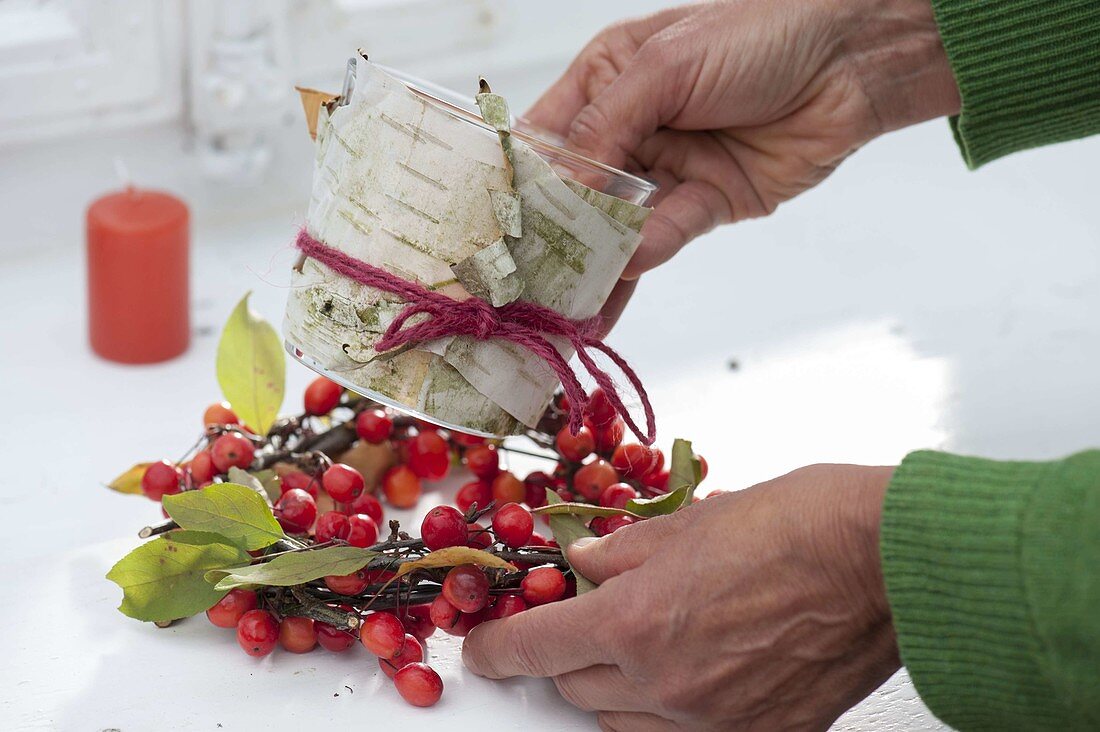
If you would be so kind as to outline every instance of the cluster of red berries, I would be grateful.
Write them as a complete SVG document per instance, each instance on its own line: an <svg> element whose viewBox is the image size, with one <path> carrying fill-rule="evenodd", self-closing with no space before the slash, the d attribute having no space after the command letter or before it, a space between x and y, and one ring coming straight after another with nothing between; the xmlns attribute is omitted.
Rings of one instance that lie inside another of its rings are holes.
<svg viewBox="0 0 1100 732"><path fill-rule="evenodd" d="M388 445L394 450L394 465L380 478L381 495L395 508L413 508L422 496L422 481L439 481L449 473L455 451L471 445L485 445L485 439L454 432L439 432L435 426L420 420L392 415L380 407L352 411L355 437L371 445ZM382 504L369 490L361 473L349 465L323 464L304 469L299 466L278 465L282 495L275 507L276 516L289 534L307 533L318 518L319 489L323 489L351 523L345 528L340 518L326 514L320 517L331 523L332 535L356 545L371 530L362 517L372 518L377 527L382 522ZM231 468L250 469L268 440L242 424L227 402L210 405L203 414L203 423L207 430L204 446L189 460L178 465L166 459L147 466L140 483L144 495L159 503L164 496L203 487L225 476ZM321 376L310 383L304 394L304 418L326 416L344 405L344 388Z"/></svg>
<svg viewBox="0 0 1100 732"><path fill-rule="evenodd" d="M438 593L432 602L402 607L400 611L359 611L351 603L371 586L396 579L391 571L362 569L347 575L324 577L325 587L345 599L330 606L361 618L357 633L315 619L294 615L280 615L274 607L263 608L264 593L234 588L206 612L210 622L219 627L236 628L238 643L247 654L261 658L280 646L293 653L306 653L318 645L331 652L347 652L357 640L377 657L380 670L392 679L400 695L413 706L430 706L440 699L444 685L438 674L426 664L427 640L437 629L454 636L464 636L480 622L508 617L535 606L560 600L575 593L575 583L555 566L535 566L514 562L524 575L518 585L494 589L489 574L478 566L466 564L450 568L437 586ZM426 515L421 524L421 539L427 552L462 546L486 549L497 543L505 548L543 549L557 545L534 532L534 520L529 510L512 502L497 509L489 529L468 521L467 516L450 506L437 506ZM313 540L320 544L338 539L351 544L350 531L341 537L342 515L332 511L317 519Z"/></svg>
<svg viewBox="0 0 1100 732"><path fill-rule="evenodd" d="M252 590L234 589L207 611L207 616L214 625L225 628L235 628L238 644L249 656L260 657L268 655L279 645L292 653L308 653L318 645L331 652L343 652L355 645L356 637L353 633L307 617L290 615L279 618L270 610L259 608L260 596ZM442 695L443 683L438 674L425 663L424 641L433 630L425 612L409 613L407 624L390 612L372 612L361 621L358 637L362 645L378 657L379 667L394 683L401 696L415 706L432 706Z"/></svg>
<svg viewBox="0 0 1100 732"><path fill-rule="evenodd" d="M546 488L554 490L564 502L581 502L621 509L632 499L662 495L667 489L669 475L663 451L635 443L624 443L625 425L602 389L598 388L593 391L584 413L584 426L574 435L567 426L561 426L551 446L560 458L552 472L535 471L521 480L511 472L500 470L498 447L483 442L464 445L462 460L477 479L462 486L454 497L459 510L466 511L473 505L524 503L532 509L546 505ZM598 536L607 535L635 521L629 515L593 518L589 526ZM568 399L561 395L555 404L557 423L567 423L569 411ZM707 467L705 459L698 455L705 478Z"/></svg>

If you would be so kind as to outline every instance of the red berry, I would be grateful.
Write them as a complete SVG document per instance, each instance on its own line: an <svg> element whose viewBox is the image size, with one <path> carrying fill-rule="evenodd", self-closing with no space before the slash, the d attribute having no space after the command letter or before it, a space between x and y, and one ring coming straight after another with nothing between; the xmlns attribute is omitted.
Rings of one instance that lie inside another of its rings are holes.
<svg viewBox="0 0 1100 732"><path fill-rule="evenodd" d="M466 545L468 539L468 533L465 518L461 512L450 506L438 506L430 511L423 520L421 527L421 537L428 549L433 551L447 547Z"/></svg>
<svg viewBox="0 0 1100 732"><path fill-rule="evenodd" d="M563 502L575 502L577 499L577 495L568 489L563 487L560 487L554 490ZM544 518L548 518L545 515Z"/></svg>
<svg viewBox="0 0 1100 732"><path fill-rule="evenodd" d="M695 455L696 459L700 462L701 472L700 482L707 477L708 471L708 464L706 460L703 456L699 455Z"/></svg>
<svg viewBox="0 0 1100 732"><path fill-rule="evenodd" d="M645 476L641 479L642 484L661 492L666 491L670 475L669 471L665 470L659 470L651 473Z"/></svg>
<svg viewBox="0 0 1100 732"><path fill-rule="evenodd" d="M232 589L214 605L206 611L207 618L216 626L224 628L232 628L236 627L242 615L258 607L258 598L254 591L239 589Z"/></svg>
<svg viewBox="0 0 1100 732"><path fill-rule="evenodd" d="M383 510L381 502L371 493L364 492L353 500L347 507L349 514L363 514L368 516L373 519L376 525L381 526L383 523Z"/></svg>
<svg viewBox="0 0 1100 732"><path fill-rule="evenodd" d="M299 534L308 532L317 517L317 511L316 502L310 494L303 490L295 489L285 492L275 505L275 515L280 524L287 533Z"/></svg>
<svg viewBox="0 0 1100 732"><path fill-rule="evenodd" d="M450 434L452 442L457 445L464 447L472 447L485 445L487 441L486 438L452 430Z"/></svg>
<svg viewBox="0 0 1100 732"><path fill-rule="evenodd" d="M488 480L494 477L499 470L499 456L495 447L491 445L473 447L466 450L463 459L468 469L477 477Z"/></svg>
<svg viewBox="0 0 1100 732"><path fill-rule="evenodd" d="M418 432L433 431L439 431L439 426L431 422L418 418L414 418Z"/></svg>
<svg viewBox="0 0 1100 732"><path fill-rule="evenodd" d="M446 476L450 468L451 460L448 443L436 432L428 431L419 433L408 442L408 465L417 476L429 480L438 480Z"/></svg>
<svg viewBox="0 0 1100 732"><path fill-rule="evenodd" d="M467 525L468 537L467 546L483 549L487 549L492 543L492 538L489 532L480 523L471 523Z"/></svg>
<svg viewBox="0 0 1100 732"><path fill-rule="evenodd" d="M279 624L270 612L258 609L253 609L243 614L237 626L237 640L242 649L250 656L259 657L268 655L276 646L279 636Z"/></svg>
<svg viewBox="0 0 1100 732"><path fill-rule="evenodd" d="M558 569L551 567L542 567L530 571L521 583L524 601L531 606L545 604L559 600L565 595L566 581L564 574Z"/></svg>
<svg viewBox="0 0 1100 732"><path fill-rule="evenodd" d="M665 461L664 453L659 449L655 448L651 448L655 455L656 459L654 467L651 469L650 474L662 471L664 469Z"/></svg>
<svg viewBox="0 0 1100 732"><path fill-rule="evenodd" d="M447 632L458 623L461 613L458 609L449 602L443 595L439 595L433 601L429 607L430 618L433 624L438 628Z"/></svg>
<svg viewBox="0 0 1100 732"><path fill-rule="evenodd" d="M595 446L596 451L603 455L609 455L619 446L623 439L625 434L625 423L621 418L617 418L605 426L597 428L594 432Z"/></svg>
<svg viewBox="0 0 1100 732"><path fill-rule="evenodd" d="M367 548L377 543L379 531L377 523L369 516L365 514L353 514L347 518L349 527L346 539L350 546L362 548Z"/></svg>
<svg viewBox="0 0 1100 732"><path fill-rule="evenodd" d="M382 409L371 409L360 413L356 420L356 430L359 437L369 443L374 444L380 444L391 437L393 430L393 421Z"/></svg>
<svg viewBox="0 0 1100 732"><path fill-rule="evenodd" d="M527 609L527 604L521 596L513 594L508 594L498 597L495 603L487 614L488 619L500 619L514 615Z"/></svg>
<svg viewBox="0 0 1100 732"><path fill-rule="evenodd" d="M239 424L239 418L230 407L229 402L222 402L212 404L205 409L203 416L203 422L204 426L211 425L235 425Z"/></svg>
<svg viewBox="0 0 1100 732"><path fill-rule="evenodd" d="M304 395L304 409L307 414L316 416L328 414L339 404L343 389L339 385L324 377L319 377L307 386Z"/></svg>
<svg viewBox="0 0 1100 732"><path fill-rule="evenodd" d="M304 490L316 499L318 496L318 488L320 484L319 478L298 470L293 470L283 474L280 478L280 486L283 493L295 489Z"/></svg>
<svg viewBox="0 0 1100 732"><path fill-rule="evenodd" d="M141 486L144 495L150 499L159 502L163 496L179 493L181 489L182 471L167 460L162 460L148 466L142 477Z"/></svg>
<svg viewBox="0 0 1100 732"><path fill-rule="evenodd" d="M652 449L640 444L632 443L619 446L614 452L611 461L612 466L625 478L639 478L652 472L656 466L656 455Z"/></svg>
<svg viewBox="0 0 1100 732"><path fill-rule="evenodd" d="M524 502L533 509L545 505L546 501L546 489L552 487L554 483L553 478L545 472L532 472L524 479L525 493Z"/></svg>
<svg viewBox="0 0 1100 732"><path fill-rule="evenodd" d="M605 391L598 386L591 394L585 409L585 416L597 428L611 424L618 416L616 411Z"/></svg>
<svg viewBox="0 0 1100 732"><path fill-rule="evenodd" d="M547 538L537 532L533 532L531 538L529 539L528 546L539 547L554 546L550 544Z"/></svg>
<svg viewBox="0 0 1100 732"><path fill-rule="evenodd" d="M397 671L411 663L421 663L424 658L424 650L418 638L411 634L406 634L403 647L391 658L378 657L379 667L388 677L393 678Z"/></svg>
<svg viewBox="0 0 1100 732"><path fill-rule="evenodd" d="M570 412L570 402L567 396L563 393L560 393L557 398L556 401L558 409L563 412Z"/></svg>
<svg viewBox="0 0 1100 732"><path fill-rule="evenodd" d="M211 454L208 450L204 450L197 453L190 462L189 471L192 485L196 487L209 483L217 474Z"/></svg>
<svg viewBox="0 0 1100 732"><path fill-rule="evenodd" d="M362 494L365 488L365 482L363 476L354 468L346 464L338 463L328 468L322 475L322 485L330 497L335 501L342 503L347 503Z"/></svg>
<svg viewBox="0 0 1100 732"><path fill-rule="evenodd" d="M325 543L335 539L346 539L348 535L348 516L338 511L328 511L318 517L314 531L314 538L317 543Z"/></svg>
<svg viewBox="0 0 1100 732"><path fill-rule="evenodd" d="M390 504L397 508L411 508L415 506L421 494L421 486L419 477L406 465L398 465L389 469L383 477L383 493Z"/></svg>
<svg viewBox="0 0 1100 732"><path fill-rule="evenodd" d="M493 493L491 484L481 480L477 480L464 485L456 492L455 499L455 503L459 510L465 513L469 511L475 502L480 509L486 507L492 499Z"/></svg>
<svg viewBox="0 0 1100 732"><path fill-rule="evenodd" d="M237 467L243 469L248 468L253 463L254 449L252 442L238 434L229 433L220 436L215 440L210 449L213 462L219 473L226 473L230 467Z"/></svg>
<svg viewBox="0 0 1100 732"><path fill-rule="evenodd" d="M443 683L438 674L429 666L423 663L410 663L397 671L393 678L396 687L403 699L412 705L420 707L429 707L437 703L443 692Z"/></svg>
<svg viewBox="0 0 1100 732"><path fill-rule="evenodd" d="M625 483L615 483L602 491L599 497L599 505L613 508L624 509L629 501L638 498L638 493L633 487Z"/></svg>
<svg viewBox="0 0 1100 732"><path fill-rule="evenodd" d="M606 536L618 530L635 522L634 518L627 516L613 516L609 517L597 517L590 522L590 529L599 536Z"/></svg>
<svg viewBox="0 0 1100 732"><path fill-rule="evenodd" d="M405 614L400 619L407 632L418 638L421 642L432 635L436 628L430 617L430 605L425 604L416 606L406 607Z"/></svg>
<svg viewBox="0 0 1100 732"><path fill-rule="evenodd" d="M489 591L489 580L485 573L479 568L473 565L468 564L452 568L445 577L442 587L442 594L448 602L464 613L474 613L485 607L488 601Z"/></svg>
<svg viewBox="0 0 1100 732"><path fill-rule="evenodd" d="M475 627L488 619L485 609L474 613L460 613L458 618L454 625L448 628L443 629L447 634L458 637L464 637Z"/></svg>
<svg viewBox="0 0 1100 732"><path fill-rule="evenodd" d="M366 570L366 576L370 584L379 584L388 582L396 576L396 573L391 571L380 569Z"/></svg>
<svg viewBox="0 0 1100 732"><path fill-rule="evenodd" d="M354 596L364 591L370 583L370 579L365 571L360 570L354 573L346 575L331 575L324 577L324 581L327 587L335 593L347 596Z"/></svg>
<svg viewBox="0 0 1100 732"><path fill-rule="evenodd" d="M297 616L287 616L279 623L279 641L285 650L295 653L305 653L312 650L317 645L317 636L314 619Z"/></svg>
<svg viewBox="0 0 1100 732"><path fill-rule="evenodd" d="M495 477L492 482L492 499L499 505L510 502L518 503L524 500L526 494L526 490L523 482L510 472L502 472Z"/></svg>
<svg viewBox="0 0 1100 732"><path fill-rule="evenodd" d="M619 481L619 476L615 469L607 462L602 459L598 459L581 467L575 474L573 480L573 488L587 500L593 502L597 501L602 491L611 485Z"/></svg>
<svg viewBox="0 0 1100 732"><path fill-rule="evenodd" d="M593 452L595 448L595 441L591 430L586 426L582 426L576 435L572 434L568 425L558 432L556 439L556 445L559 453L566 459L573 462L580 462Z"/></svg>
<svg viewBox="0 0 1100 732"><path fill-rule="evenodd" d="M360 629L360 639L362 643L369 651L377 656L385 658L391 658L401 650L405 642L406 635L404 627L396 616L387 612L373 612L364 619Z"/></svg>
<svg viewBox="0 0 1100 732"><path fill-rule="evenodd" d="M341 652L346 650L354 644L356 639L352 633L346 630L338 629L331 625L321 622L315 622L314 628L315 628L318 644L330 652Z"/></svg>
<svg viewBox="0 0 1100 732"><path fill-rule="evenodd" d="M516 503L507 503L498 509L492 520L493 531L497 539L509 547L516 548L526 545L530 539L534 528L533 517L528 510Z"/></svg>

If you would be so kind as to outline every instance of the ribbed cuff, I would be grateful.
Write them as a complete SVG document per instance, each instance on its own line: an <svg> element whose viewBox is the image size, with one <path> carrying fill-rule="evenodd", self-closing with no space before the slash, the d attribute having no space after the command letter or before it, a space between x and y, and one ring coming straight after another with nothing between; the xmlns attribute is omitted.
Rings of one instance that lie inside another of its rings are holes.
<svg viewBox="0 0 1100 732"><path fill-rule="evenodd" d="M1096 0L932 0L937 23L962 97L961 113L950 122L967 164L973 169L997 158L1019 150L1080 138L1100 132L1100 3Z"/></svg>
<svg viewBox="0 0 1100 732"><path fill-rule="evenodd" d="M881 544L883 570L902 659L922 699L938 717L959 730L1058 729L1069 715L1039 667L1040 644L1031 616L1021 564L1022 526L1032 494L1057 463L1006 463L931 452L909 454L895 473L885 499Z"/></svg>

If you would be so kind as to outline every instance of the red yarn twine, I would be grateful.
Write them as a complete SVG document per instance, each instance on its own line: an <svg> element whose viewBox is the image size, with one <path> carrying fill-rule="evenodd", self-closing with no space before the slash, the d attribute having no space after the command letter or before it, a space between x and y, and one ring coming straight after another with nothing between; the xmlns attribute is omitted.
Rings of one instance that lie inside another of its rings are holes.
<svg viewBox="0 0 1100 732"><path fill-rule="evenodd" d="M478 297L456 300L369 264L322 243L302 229L295 243L299 250L339 274L362 284L388 292L407 301L408 305L390 325L375 346L377 352L451 336L469 336L479 340L502 339L525 348L546 362L560 380L570 404L570 430L574 435L580 430L589 399L575 372L546 336L565 337L573 347L581 364L605 393L614 409L643 444L652 446L656 436L655 416L647 394L638 376L625 360L596 336L598 319L572 320L549 308L529 302L515 301L496 308ZM591 354L592 350L602 352L625 376L641 401L646 419L646 432L642 431L631 417L610 376L596 364ZM423 313L429 318L412 325L406 325L411 317Z"/></svg>

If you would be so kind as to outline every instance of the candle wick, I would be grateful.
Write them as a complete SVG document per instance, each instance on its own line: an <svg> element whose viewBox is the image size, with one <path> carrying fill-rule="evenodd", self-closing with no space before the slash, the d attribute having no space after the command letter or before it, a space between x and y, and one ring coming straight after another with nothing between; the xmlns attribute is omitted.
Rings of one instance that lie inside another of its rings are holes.
<svg viewBox="0 0 1100 732"><path fill-rule="evenodd" d="M128 195L136 195L136 190L129 172L128 168L123 160L118 157L114 157L113 164L116 175L122 187Z"/></svg>

